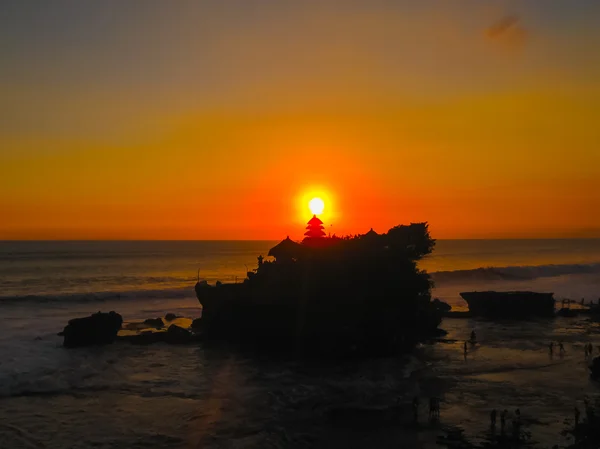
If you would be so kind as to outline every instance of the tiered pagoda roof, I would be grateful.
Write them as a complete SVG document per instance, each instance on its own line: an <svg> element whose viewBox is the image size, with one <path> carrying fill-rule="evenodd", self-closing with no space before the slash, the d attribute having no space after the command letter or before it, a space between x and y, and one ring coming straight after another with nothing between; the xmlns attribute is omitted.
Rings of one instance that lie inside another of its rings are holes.
<svg viewBox="0 0 600 449"><path fill-rule="evenodd" d="M320 238L326 236L324 229L323 223L315 214L308 223L306 229L308 230L303 234L309 238Z"/></svg>

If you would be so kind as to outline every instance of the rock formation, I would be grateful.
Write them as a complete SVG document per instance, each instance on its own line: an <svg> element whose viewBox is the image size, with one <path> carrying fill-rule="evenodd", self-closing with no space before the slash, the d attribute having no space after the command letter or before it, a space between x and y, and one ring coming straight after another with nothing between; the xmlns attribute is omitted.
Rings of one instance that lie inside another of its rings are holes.
<svg viewBox="0 0 600 449"><path fill-rule="evenodd" d="M110 344L115 340L123 322L121 315L113 311L106 313L99 312L88 317L72 319L59 335L64 337L63 346L70 348L94 345Z"/></svg>

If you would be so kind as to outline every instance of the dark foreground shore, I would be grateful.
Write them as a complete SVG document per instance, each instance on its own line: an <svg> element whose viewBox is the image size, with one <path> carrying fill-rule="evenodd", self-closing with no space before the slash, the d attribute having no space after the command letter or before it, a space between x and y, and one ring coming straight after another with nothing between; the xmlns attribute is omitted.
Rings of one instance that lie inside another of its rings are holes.
<svg viewBox="0 0 600 449"><path fill-rule="evenodd" d="M521 410L523 435L529 435L528 444L536 448L568 447L575 439L562 433L574 425L573 409L578 407L584 419L584 399L594 400L600 390L590 378L583 345L592 342L596 352L600 341L598 325L582 318L559 318L528 323L496 323L467 319L445 319L441 327L449 332L442 342L422 344L406 357L363 360L303 362L244 354L229 348L200 344L172 345L162 343L140 346L121 341L104 347L64 349L54 332L29 341L19 354L43 363L43 370L16 373L3 383L0 400L0 437L7 447L82 448L310 448L485 447L491 439L489 415L492 409L509 411L506 430L509 434L516 409ZM428 422L428 401L432 396L440 399L440 421ZM479 341L463 356L463 344L474 328ZM566 353L548 355L549 341L562 342ZM420 397L419 425L413 424L412 398ZM451 443L443 438L462 431L469 443ZM6 358L2 369L7 372L14 361ZM495 430L500 433L500 416Z"/></svg>

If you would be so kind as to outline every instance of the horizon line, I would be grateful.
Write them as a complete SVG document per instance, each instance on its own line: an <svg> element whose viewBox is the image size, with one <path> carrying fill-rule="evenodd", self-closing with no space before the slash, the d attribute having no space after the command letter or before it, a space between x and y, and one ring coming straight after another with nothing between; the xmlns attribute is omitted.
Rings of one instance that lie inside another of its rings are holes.
<svg viewBox="0 0 600 449"><path fill-rule="evenodd" d="M0 243L13 242L270 242L282 240L281 238L277 239L92 239L94 238L86 239L0 239ZM499 241L520 240L600 240L600 236L595 237L491 237L487 238L483 237L463 238L434 238L435 241L472 241L495 240Z"/></svg>

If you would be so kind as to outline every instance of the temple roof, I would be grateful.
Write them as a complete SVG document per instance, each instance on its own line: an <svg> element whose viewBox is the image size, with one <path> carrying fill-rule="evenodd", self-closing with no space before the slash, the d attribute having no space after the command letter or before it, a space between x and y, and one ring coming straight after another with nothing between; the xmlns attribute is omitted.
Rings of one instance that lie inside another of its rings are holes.
<svg viewBox="0 0 600 449"><path fill-rule="evenodd" d="M318 225L322 225L324 223L315 215L309 220L310 221L306 224L314 226Z"/></svg>
<svg viewBox="0 0 600 449"><path fill-rule="evenodd" d="M272 256L276 258L296 258L303 248L301 244L296 242L292 240L288 237L269 250L268 256Z"/></svg>
<svg viewBox="0 0 600 449"><path fill-rule="evenodd" d="M314 228L312 228L310 229L304 233L305 236L314 237L322 237L326 235L326 234L323 230Z"/></svg>

